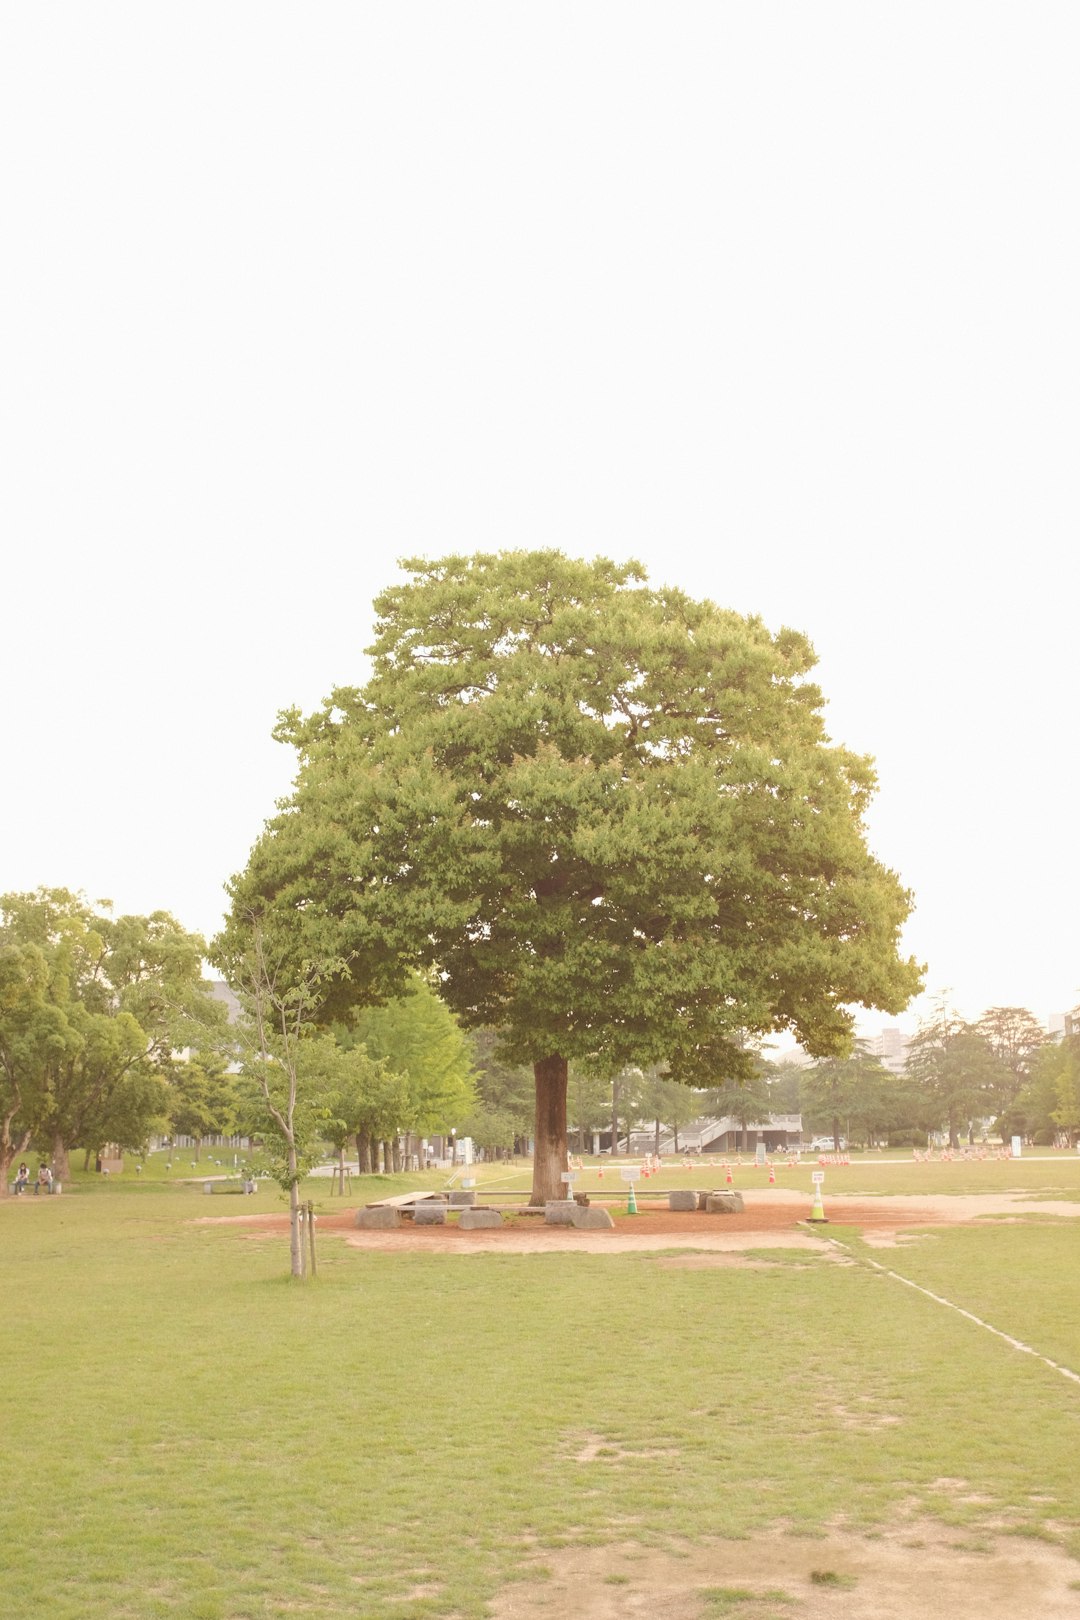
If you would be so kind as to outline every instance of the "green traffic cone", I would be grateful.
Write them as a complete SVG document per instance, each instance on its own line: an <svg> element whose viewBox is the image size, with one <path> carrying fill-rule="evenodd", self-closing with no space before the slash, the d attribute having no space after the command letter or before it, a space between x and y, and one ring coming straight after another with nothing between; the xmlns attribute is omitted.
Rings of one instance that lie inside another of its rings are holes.
<svg viewBox="0 0 1080 1620"><path fill-rule="evenodd" d="M823 1208L821 1188L820 1182L814 1186L814 1203L808 1221L828 1224Z"/></svg>
<svg viewBox="0 0 1080 1620"><path fill-rule="evenodd" d="M630 1182L629 1187L627 1210L627 1214L637 1215L638 1211L636 1201L634 1182Z"/></svg>

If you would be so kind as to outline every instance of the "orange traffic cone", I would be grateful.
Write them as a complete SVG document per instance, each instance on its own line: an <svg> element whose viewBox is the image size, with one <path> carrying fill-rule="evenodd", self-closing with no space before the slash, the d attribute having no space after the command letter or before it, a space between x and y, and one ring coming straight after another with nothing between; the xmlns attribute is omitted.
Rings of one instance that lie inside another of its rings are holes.
<svg viewBox="0 0 1080 1620"><path fill-rule="evenodd" d="M774 1185L776 1180L774 1167L770 1164L769 1171L769 1183Z"/></svg>
<svg viewBox="0 0 1080 1620"><path fill-rule="evenodd" d="M733 1178L732 1171L730 1166L727 1167L726 1181L729 1185L733 1183Z"/></svg>

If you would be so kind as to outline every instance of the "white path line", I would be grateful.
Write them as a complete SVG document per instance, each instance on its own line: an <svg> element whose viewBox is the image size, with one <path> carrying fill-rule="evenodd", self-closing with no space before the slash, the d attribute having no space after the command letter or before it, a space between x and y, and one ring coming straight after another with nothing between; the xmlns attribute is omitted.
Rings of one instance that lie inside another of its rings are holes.
<svg viewBox="0 0 1080 1620"><path fill-rule="evenodd" d="M1049 1368L1075 1383L1080 1384L1080 1374L1046 1357L1029 1345L997 1328L966 1309L895 1271L865 1256L855 1253L847 1244L833 1237L826 1237L825 1241L840 1249L851 1258L916 1291L933 1301L953 1311L1002 1340L1016 1351L1033 1356Z"/></svg>

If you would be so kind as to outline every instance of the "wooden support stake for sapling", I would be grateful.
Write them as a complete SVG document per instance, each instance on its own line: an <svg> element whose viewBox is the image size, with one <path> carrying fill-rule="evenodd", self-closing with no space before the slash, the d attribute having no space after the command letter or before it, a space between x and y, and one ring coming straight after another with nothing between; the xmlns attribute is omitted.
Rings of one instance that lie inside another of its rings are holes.
<svg viewBox="0 0 1080 1620"><path fill-rule="evenodd" d="M310 1268L312 1277L317 1276L314 1216L314 1209L313 1202L309 1201L307 1205L307 1216L310 1253Z"/></svg>

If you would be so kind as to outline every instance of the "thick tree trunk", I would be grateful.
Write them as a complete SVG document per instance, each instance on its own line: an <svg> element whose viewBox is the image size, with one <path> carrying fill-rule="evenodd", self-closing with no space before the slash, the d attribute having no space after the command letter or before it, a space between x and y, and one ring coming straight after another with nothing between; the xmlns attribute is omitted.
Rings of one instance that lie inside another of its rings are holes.
<svg viewBox="0 0 1080 1620"><path fill-rule="evenodd" d="M70 1183L70 1165L68 1147L62 1136L54 1137L51 1161L51 1166L54 1177L64 1184Z"/></svg>
<svg viewBox="0 0 1080 1620"><path fill-rule="evenodd" d="M565 1198L567 1185L561 1179L567 1168L567 1089L568 1067L567 1060L559 1055L553 1055L534 1063L534 1072L536 1096L533 1177L530 1205L541 1206L548 1200Z"/></svg>
<svg viewBox="0 0 1080 1620"><path fill-rule="evenodd" d="M11 1167L17 1157L21 1156L29 1145L32 1133L29 1129L12 1133L10 1124L14 1116L14 1111L0 1122L0 1197L6 1197L9 1193Z"/></svg>
<svg viewBox="0 0 1080 1620"><path fill-rule="evenodd" d="M371 1174L373 1170L372 1138L369 1131L360 1131L355 1134L358 1156L358 1166L360 1174Z"/></svg>

